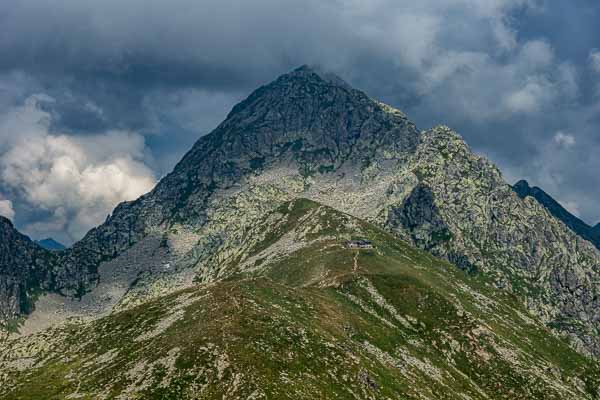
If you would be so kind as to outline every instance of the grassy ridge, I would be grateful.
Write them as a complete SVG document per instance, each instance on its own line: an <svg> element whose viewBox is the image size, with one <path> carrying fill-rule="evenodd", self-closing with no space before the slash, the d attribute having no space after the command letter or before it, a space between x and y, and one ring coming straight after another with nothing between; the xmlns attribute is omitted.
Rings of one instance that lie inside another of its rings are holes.
<svg viewBox="0 0 600 400"><path fill-rule="evenodd" d="M566 399L596 399L600 373L597 364L572 350L566 342L552 335L541 323L530 316L514 295L496 290L480 275L472 276L407 245L374 226L308 200L296 200L277 209L277 224L264 226L263 238L249 253L265 260L249 273L241 269L225 281L193 287L86 324L74 324L6 344L0 354L0 398L15 399L50 398L77 398L210 399L264 398L279 399L387 399ZM342 243L351 236L369 238L377 247L373 250L347 250ZM304 244L292 252L273 255L270 251L284 241Z"/></svg>

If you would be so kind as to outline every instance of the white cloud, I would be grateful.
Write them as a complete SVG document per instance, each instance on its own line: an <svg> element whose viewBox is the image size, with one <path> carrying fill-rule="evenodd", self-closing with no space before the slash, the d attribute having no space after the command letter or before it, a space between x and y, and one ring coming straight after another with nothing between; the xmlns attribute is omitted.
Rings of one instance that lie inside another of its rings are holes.
<svg viewBox="0 0 600 400"><path fill-rule="evenodd" d="M34 208L47 211L50 215L47 219L29 225L24 229L30 234L66 230L72 239L80 238L90 228L102 222L115 206L121 201L132 200L151 189L155 183L153 173L144 163L146 149L143 137L136 133L124 131L111 131L100 134L77 136L49 133L50 115L39 107L40 101L51 101L49 97L39 96L29 97L23 106L12 109L0 120L0 181L19 195L21 200Z"/></svg>
<svg viewBox="0 0 600 400"><path fill-rule="evenodd" d="M515 112L531 113L539 111L544 100L544 99L548 97L547 86L538 81L533 81L527 83L524 87L508 95L506 99L506 106L510 111Z"/></svg>
<svg viewBox="0 0 600 400"><path fill-rule="evenodd" d="M498 68L503 65L492 60L497 54L507 54L511 62L517 57L529 62L529 69L534 69L536 65L547 66L554 61L553 49L546 43L539 40L531 41L519 46L516 30L510 17L512 11L525 8L535 10L538 2L526 0L423 0L411 3L393 0L362 1L348 0L339 2L342 7L342 29L350 33L345 35L346 41L353 35L352 41L362 48L368 48L374 55L393 62L398 68L406 68L415 72L415 86L422 95L428 94L438 86L469 70L474 77L483 68ZM319 45L333 45L327 36ZM343 43L338 43L339 47L344 48Z"/></svg>
<svg viewBox="0 0 600 400"><path fill-rule="evenodd" d="M435 47L430 59L424 62L417 74L417 91L420 95L420 107L425 114L440 115L440 120L450 124L458 118L479 123L492 123L496 121L505 121L519 114L530 115L540 112L546 112L575 99L579 92L576 69L569 63L557 59L553 46L542 40L536 40L517 42L507 50L499 44L486 46L483 40L472 39L481 47L473 50L444 48L439 44ZM497 51L503 51L502 56L497 57Z"/></svg>
<svg viewBox="0 0 600 400"><path fill-rule="evenodd" d="M576 144L576 140L574 136L570 134L565 133L561 131L560 131L555 134L553 139L555 143L562 147L569 148L575 145Z"/></svg>
<svg viewBox="0 0 600 400"><path fill-rule="evenodd" d="M3 216L9 219L14 219L15 213L14 211L12 202L10 200L2 199L0 197L0 216Z"/></svg>
<svg viewBox="0 0 600 400"><path fill-rule="evenodd" d="M569 63L557 61L552 47L546 42L539 40L532 40L523 44L512 63L501 68L502 71L498 74L498 81L505 81L504 86L494 85L495 90L500 94L505 93L504 98L505 113L535 113L554 106L560 102L569 101L575 98L579 91L576 72L575 68ZM501 75L506 75L503 80Z"/></svg>
<svg viewBox="0 0 600 400"><path fill-rule="evenodd" d="M525 42L520 50L517 61L525 66L526 68L530 70L549 67L554 63L555 57L553 49L547 42L540 40L530 40L532 41Z"/></svg>
<svg viewBox="0 0 600 400"><path fill-rule="evenodd" d="M588 61L589 59L589 66L592 71L596 74L600 74L600 50L596 49L592 49L589 54ZM595 83L595 93L596 97L600 97L600 83Z"/></svg>
<svg viewBox="0 0 600 400"><path fill-rule="evenodd" d="M594 49L590 51L589 58L590 67L597 73L600 73L600 52L598 49Z"/></svg>

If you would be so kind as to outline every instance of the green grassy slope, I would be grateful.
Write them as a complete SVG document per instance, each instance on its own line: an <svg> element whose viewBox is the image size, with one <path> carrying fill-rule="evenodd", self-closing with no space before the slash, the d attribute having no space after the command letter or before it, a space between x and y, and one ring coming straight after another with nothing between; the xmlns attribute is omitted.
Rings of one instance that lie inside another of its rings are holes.
<svg viewBox="0 0 600 400"><path fill-rule="evenodd" d="M307 200L299 200L283 205L260 229L260 240L254 242L244 258L224 267L236 270L227 280L186 289L86 324L73 324L0 345L0 398L15 399L119 398L128 399L321 399L596 399L600 370L597 364L573 351L566 342L556 337L526 312L516 297L494 289L480 276L472 276L409 246L372 225ZM347 250L342 242L352 236L369 238L377 246L372 250Z"/></svg>

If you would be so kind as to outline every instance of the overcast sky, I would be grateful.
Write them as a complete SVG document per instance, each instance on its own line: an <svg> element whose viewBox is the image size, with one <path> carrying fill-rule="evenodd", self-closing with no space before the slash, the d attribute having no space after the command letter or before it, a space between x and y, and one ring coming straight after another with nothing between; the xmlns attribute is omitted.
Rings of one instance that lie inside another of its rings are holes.
<svg viewBox="0 0 600 400"><path fill-rule="evenodd" d="M264 0L242 1L206 0L45 0L0 1L0 213L13 219L21 230L35 239L50 236L69 244L83 235L91 227L102 222L119 201L133 199L152 188L156 181L168 172L198 137L211 131L233 106L257 87L302 64L319 65L338 74L354 86L402 110L424 130L442 122L458 130L475 150L497 163L511 184L522 177L543 188L588 223L600 222L600 6L596 0L551 1L521 0Z"/></svg>

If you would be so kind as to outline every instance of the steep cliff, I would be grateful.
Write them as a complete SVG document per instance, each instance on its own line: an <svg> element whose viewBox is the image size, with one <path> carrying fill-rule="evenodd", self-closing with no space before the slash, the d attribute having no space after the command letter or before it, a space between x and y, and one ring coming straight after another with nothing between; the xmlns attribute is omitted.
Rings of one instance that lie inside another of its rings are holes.
<svg viewBox="0 0 600 400"><path fill-rule="evenodd" d="M53 286L52 271L56 263L56 257L33 242L27 237L17 232L10 220L0 216L0 324L6 325L12 320L20 315L31 312L35 298L36 293Z"/></svg>

